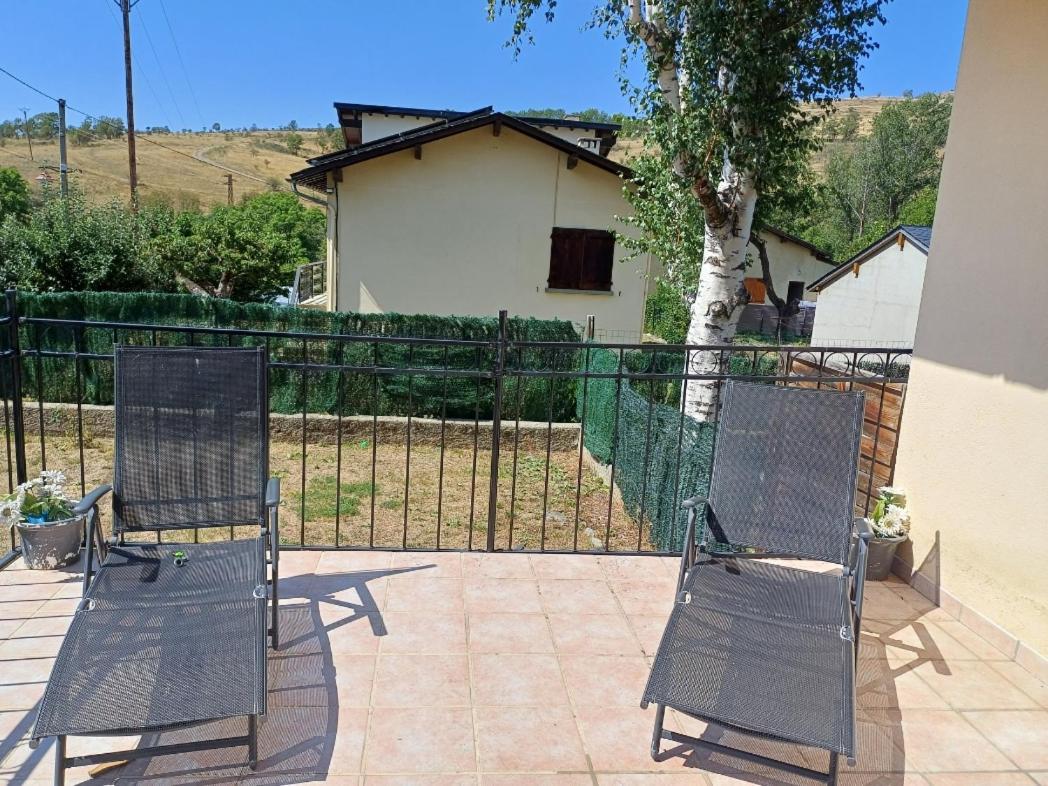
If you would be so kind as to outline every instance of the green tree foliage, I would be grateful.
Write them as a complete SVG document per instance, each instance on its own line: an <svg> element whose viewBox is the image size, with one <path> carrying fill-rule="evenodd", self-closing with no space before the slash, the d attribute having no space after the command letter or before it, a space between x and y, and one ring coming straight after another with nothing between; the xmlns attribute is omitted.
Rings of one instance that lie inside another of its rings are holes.
<svg viewBox="0 0 1048 786"><path fill-rule="evenodd" d="M0 224L9 216L18 219L22 219L30 212L31 204L29 185L15 168L0 168Z"/></svg>
<svg viewBox="0 0 1048 786"><path fill-rule="evenodd" d="M326 220L322 211L303 207L292 194L267 193L246 199L240 205L215 207L207 214L184 212L175 218L173 232L158 238L156 245L165 268L190 292L242 301L269 301L286 290L292 280L296 265L317 259L323 246Z"/></svg>
<svg viewBox="0 0 1048 786"><path fill-rule="evenodd" d="M287 133L284 137L284 143L290 153L296 156L300 152L304 143L304 139L302 135L295 131Z"/></svg>
<svg viewBox="0 0 1048 786"><path fill-rule="evenodd" d="M851 139L832 137L826 142L824 179L816 186L814 204L810 212L780 210L780 221L839 259L844 259L899 223L932 224L942 152L946 140L952 103L950 96L927 94L887 104L874 118L869 134Z"/></svg>
<svg viewBox="0 0 1048 786"><path fill-rule="evenodd" d="M154 240L169 231L173 214L164 208L147 207L134 214L118 201L96 206L87 202L74 187L67 198L62 198L56 189L47 189L42 204L21 220L8 215L0 226L0 275L4 285L40 291L82 290L131 291L171 291L175 281L161 263L153 247Z"/></svg>

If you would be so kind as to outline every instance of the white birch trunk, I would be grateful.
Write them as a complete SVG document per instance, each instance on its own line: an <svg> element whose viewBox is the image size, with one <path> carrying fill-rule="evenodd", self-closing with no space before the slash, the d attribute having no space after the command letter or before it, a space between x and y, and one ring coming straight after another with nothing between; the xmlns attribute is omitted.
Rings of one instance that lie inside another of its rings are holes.
<svg viewBox="0 0 1048 786"><path fill-rule="evenodd" d="M746 253L757 196L751 178L735 173L730 164L726 162L718 190L729 207L729 220L721 226L711 227L708 221L705 228L704 249L696 297L692 305L687 344L718 346L732 344L741 312L747 301L744 284ZM718 401L718 385L715 381L692 380L685 383L682 394L684 412L696 420L707 421L715 418ZM690 352L687 369L689 374L706 375L723 373L729 355L721 350Z"/></svg>

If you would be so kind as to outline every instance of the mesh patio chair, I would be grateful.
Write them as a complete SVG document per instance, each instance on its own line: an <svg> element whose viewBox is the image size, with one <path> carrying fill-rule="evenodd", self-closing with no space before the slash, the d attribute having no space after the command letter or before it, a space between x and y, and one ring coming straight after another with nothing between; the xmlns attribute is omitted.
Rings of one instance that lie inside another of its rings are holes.
<svg viewBox="0 0 1048 786"><path fill-rule="evenodd" d="M687 500L688 523L675 603L656 655L640 706L657 705L651 756L658 757L664 739L835 784L839 755L855 760L855 677L869 530L853 510L864 405L863 394L743 383L724 384L709 497ZM826 773L663 728L666 706L725 729L772 740L824 749L830 754ZM789 558L819 561L820 571Z"/></svg>
<svg viewBox="0 0 1048 786"><path fill-rule="evenodd" d="M56 737L55 783L62 786L66 767L246 745L251 767L257 762L257 717L266 712L266 640L278 646L278 479L266 480L268 443L267 363L263 349L117 347L115 353L115 453L113 486L101 486L82 499L76 512L88 515L83 596L53 667L30 740L35 748L43 738ZM67 758L66 735L119 735L155 733L238 716L247 716L246 735ZM189 543L162 542L162 535L199 540L203 528L249 526L254 537ZM113 538L104 539L98 515L99 501L112 490ZM142 533L155 533L155 543L144 540Z"/></svg>

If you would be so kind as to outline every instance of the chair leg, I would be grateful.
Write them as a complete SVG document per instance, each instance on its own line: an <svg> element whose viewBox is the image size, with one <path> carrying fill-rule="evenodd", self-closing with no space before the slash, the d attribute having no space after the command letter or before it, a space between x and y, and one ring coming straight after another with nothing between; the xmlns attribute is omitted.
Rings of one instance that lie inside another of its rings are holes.
<svg viewBox="0 0 1048 786"><path fill-rule="evenodd" d="M838 760L840 755L831 751L829 759L829 768L826 782L828 786L836 786L837 782Z"/></svg>
<svg viewBox="0 0 1048 786"><path fill-rule="evenodd" d="M257 738L257 715L250 715L248 718L249 729L248 727L249 747L249 765L250 769L255 770L257 766L258 753Z"/></svg>
<svg viewBox="0 0 1048 786"><path fill-rule="evenodd" d="M650 752L653 759L657 760L660 754L665 711L665 705L656 705L656 713Z"/></svg>
<svg viewBox="0 0 1048 786"><path fill-rule="evenodd" d="M64 786L65 782L65 766L66 740L66 736L57 736L55 739L55 766L53 782L55 786Z"/></svg>

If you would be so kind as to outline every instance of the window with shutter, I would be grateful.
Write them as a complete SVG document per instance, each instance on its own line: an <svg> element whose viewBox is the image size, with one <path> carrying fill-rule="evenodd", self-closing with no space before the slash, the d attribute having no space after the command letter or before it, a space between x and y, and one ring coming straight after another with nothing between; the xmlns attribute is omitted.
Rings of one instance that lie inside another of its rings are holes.
<svg viewBox="0 0 1048 786"><path fill-rule="evenodd" d="M745 277L744 284L750 299L750 303L755 304L764 304L766 300L766 287L762 278L752 277Z"/></svg>
<svg viewBox="0 0 1048 786"><path fill-rule="evenodd" d="M605 230L554 227L551 236L550 270L547 284L550 289L561 289L591 291L610 291L612 286L612 274L615 241L613 233Z"/></svg>

